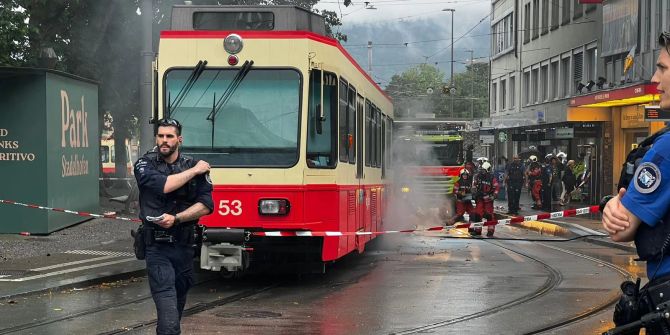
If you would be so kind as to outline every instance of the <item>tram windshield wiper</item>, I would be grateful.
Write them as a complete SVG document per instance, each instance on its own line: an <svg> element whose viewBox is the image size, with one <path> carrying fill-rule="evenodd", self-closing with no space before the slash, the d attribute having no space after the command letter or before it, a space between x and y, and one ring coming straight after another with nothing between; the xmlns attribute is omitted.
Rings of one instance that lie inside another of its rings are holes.
<svg viewBox="0 0 670 335"><path fill-rule="evenodd" d="M223 94L216 102L216 98L212 110L206 119L214 122L215 118L218 113L227 103L248 73L253 65L254 61L252 59L250 62L248 59L238 71L233 79L227 87Z"/></svg>
<svg viewBox="0 0 670 335"><path fill-rule="evenodd" d="M221 109L225 106L234 93L246 76L250 71L253 65L254 61L252 60L247 60L236 74L233 79L227 87L223 94L217 102L216 98L216 94L214 94L214 100L212 110L206 119L211 121L212 125L211 132L211 141L212 149L214 148L215 128L215 120L216 116Z"/></svg>
<svg viewBox="0 0 670 335"><path fill-rule="evenodd" d="M208 62L205 59L204 61L200 60L196 65L184 84L179 91L173 102L168 98L168 103L167 116L174 117L171 112L179 107L194 85L203 72Z"/></svg>

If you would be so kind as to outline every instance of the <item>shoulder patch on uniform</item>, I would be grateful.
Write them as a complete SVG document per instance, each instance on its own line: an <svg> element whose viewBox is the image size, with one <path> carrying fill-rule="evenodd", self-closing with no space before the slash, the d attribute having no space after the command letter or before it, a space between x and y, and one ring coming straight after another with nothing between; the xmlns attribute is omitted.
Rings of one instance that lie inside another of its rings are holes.
<svg viewBox="0 0 670 335"><path fill-rule="evenodd" d="M633 181L635 188L639 193L645 194L654 192L660 185L662 177L660 170L657 165L651 162L644 162L639 166L635 172Z"/></svg>
<svg viewBox="0 0 670 335"><path fill-rule="evenodd" d="M205 176L206 181L210 184L212 184L212 181L209 173L206 173Z"/></svg>

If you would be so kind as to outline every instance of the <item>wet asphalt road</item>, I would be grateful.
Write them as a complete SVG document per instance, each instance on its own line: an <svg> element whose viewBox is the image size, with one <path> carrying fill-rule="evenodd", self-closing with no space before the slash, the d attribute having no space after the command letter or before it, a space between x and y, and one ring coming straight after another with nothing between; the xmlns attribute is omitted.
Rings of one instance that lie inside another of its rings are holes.
<svg viewBox="0 0 670 335"><path fill-rule="evenodd" d="M225 282L208 272L198 274L198 284L191 290L182 328L184 334L526 334L545 329L545 334L598 334L611 326L611 303L618 295L618 286L627 273L644 273L629 253L577 240L569 242L544 242L468 239L466 233L453 231L410 235L388 235L377 241L363 254L351 255L329 267L326 275L294 276L257 275L234 282ZM56 293L24 296L0 302L0 334L154 334L155 311L144 277ZM497 238L546 238L525 230L504 226L496 231ZM584 318L568 322L573 318L587 313ZM552 328L567 321L565 326Z"/></svg>

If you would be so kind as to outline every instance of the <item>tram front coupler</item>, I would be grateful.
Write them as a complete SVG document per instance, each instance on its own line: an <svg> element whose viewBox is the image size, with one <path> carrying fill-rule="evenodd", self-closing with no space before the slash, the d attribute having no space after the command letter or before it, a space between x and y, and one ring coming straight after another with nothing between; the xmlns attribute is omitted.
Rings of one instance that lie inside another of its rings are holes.
<svg viewBox="0 0 670 335"><path fill-rule="evenodd" d="M218 271L224 269L230 272L242 271L247 269L249 265L249 257L245 254L249 251L244 245L250 239L250 232L243 229L209 228L203 227L201 234L200 259L200 267L207 270Z"/></svg>

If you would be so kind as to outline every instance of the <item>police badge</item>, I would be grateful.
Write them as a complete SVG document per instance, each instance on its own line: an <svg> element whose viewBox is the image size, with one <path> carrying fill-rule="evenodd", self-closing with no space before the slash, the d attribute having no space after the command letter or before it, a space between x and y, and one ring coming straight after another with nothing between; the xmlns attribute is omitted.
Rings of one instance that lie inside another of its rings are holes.
<svg viewBox="0 0 670 335"><path fill-rule="evenodd" d="M649 162L644 162L639 166L635 172L633 181L635 188L639 193L646 194L654 192L659 186L662 178L660 170L656 164Z"/></svg>

